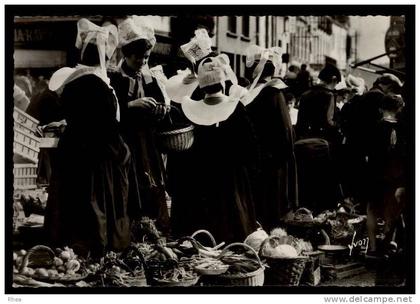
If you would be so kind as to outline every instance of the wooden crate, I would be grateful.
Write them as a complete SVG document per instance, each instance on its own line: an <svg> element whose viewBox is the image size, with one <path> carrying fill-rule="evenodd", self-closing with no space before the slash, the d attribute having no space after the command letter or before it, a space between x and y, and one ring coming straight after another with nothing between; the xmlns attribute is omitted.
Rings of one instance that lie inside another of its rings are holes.
<svg viewBox="0 0 420 304"><path fill-rule="evenodd" d="M39 148L40 142L40 138L37 137L27 132L17 128L14 128L14 137L13 150L14 154L33 163L37 163L38 161Z"/></svg>
<svg viewBox="0 0 420 304"><path fill-rule="evenodd" d="M36 187L37 171L37 165L35 164L14 164L14 170L13 168L14 178L14 189L17 190L35 189L37 186Z"/></svg>
<svg viewBox="0 0 420 304"><path fill-rule="evenodd" d="M305 269L302 275L301 282L301 284L312 286L317 286L321 281L321 270L320 259L324 254L324 252L320 251L315 251L308 254L309 258L309 259L305 267Z"/></svg>
<svg viewBox="0 0 420 304"><path fill-rule="evenodd" d="M39 124L39 121L26 113L18 108L14 107L13 118L14 116L15 128L17 128L26 131L33 135L35 135L37 131L38 130L36 130Z"/></svg>

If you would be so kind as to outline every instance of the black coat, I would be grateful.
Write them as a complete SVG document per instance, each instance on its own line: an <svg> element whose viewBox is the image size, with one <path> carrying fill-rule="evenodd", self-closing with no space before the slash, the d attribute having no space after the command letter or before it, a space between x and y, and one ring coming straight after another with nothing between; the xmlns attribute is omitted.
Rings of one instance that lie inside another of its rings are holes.
<svg viewBox="0 0 420 304"><path fill-rule="evenodd" d="M294 133L285 99L281 90L269 86L261 90L259 94L246 108L248 114L255 128L257 138L260 152L261 163L256 192L256 204L257 220L266 228L270 229L279 224L280 218L287 213L288 210L297 206L297 186L296 165L294 151Z"/></svg>
<svg viewBox="0 0 420 304"><path fill-rule="evenodd" d="M159 103L164 103L164 96L154 76L151 82L147 84L143 76L134 87L132 96L130 93L130 83L136 82L134 75L128 76L124 76L120 71L114 71L108 74L111 80L111 84L117 95L121 113L121 130L124 138L131 150L135 167L136 185L141 197L143 214L157 220L157 227L167 233L169 226L169 217L166 203L165 186L165 170L161 152L158 147L157 136L159 124L150 112L135 108L129 108L127 103L140 97L152 97ZM140 96L138 88L140 82L144 96Z"/></svg>
<svg viewBox="0 0 420 304"><path fill-rule="evenodd" d="M66 85L61 96L64 114L67 124L66 129L60 140L57 150L58 157L57 166L53 167L53 175L49 192L45 225L51 241L55 245L70 245L84 255L89 251L94 255L101 256L106 249L121 250L128 246L130 241L130 219L129 214L136 214L140 207L136 205L128 205L129 192L128 177L131 161L130 153L121 136L115 115L116 111L116 100L111 90L101 79L94 75L85 75L73 81Z"/></svg>
<svg viewBox="0 0 420 304"><path fill-rule="evenodd" d="M188 158L184 158L185 163L182 173L177 175L176 188L172 203L172 225L174 234L178 236L189 235L199 229L207 229L213 234L216 240L229 242L238 241L243 241L245 237L256 229L256 223L250 173L255 166L256 156L256 143L251 124L247 117L244 107L240 103L235 111L226 121L221 122L217 125L207 126L195 125L194 140L193 146L188 152Z"/></svg>

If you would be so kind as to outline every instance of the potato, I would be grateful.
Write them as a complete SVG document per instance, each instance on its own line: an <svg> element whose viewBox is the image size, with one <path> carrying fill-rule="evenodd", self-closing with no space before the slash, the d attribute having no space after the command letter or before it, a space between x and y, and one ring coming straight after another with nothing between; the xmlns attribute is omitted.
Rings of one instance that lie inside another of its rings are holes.
<svg viewBox="0 0 420 304"><path fill-rule="evenodd" d="M27 267L25 267L20 271L20 275L21 274L25 276L29 276L29 271Z"/></svg>
<svg viewBox="0 0 420 304"><path fill-rule="evenodd" d="M58 257L54 257L54 261L53 264L57 267L63 265L64 265L64 264L63 260Z"/></svg>
<svg viewBox="0 0 420 304"><path fill-rule="evenodd" d="M22 263L23 259L23 257L22 256L18 256L15 262L16 265L19 269Z"/></svg>
<svg viewBox="0 0 420 304"><path fill-rule="evenodd" d="M58 276L58 272L57 270L49 269L48 271L47 269L48 275L51 279L52 278L56 276Z"/></svg>
<svg viewBox="0 0 420 304"><path fill-rule="evenodd" d="M22 248L19 252L18 250L18 256L25 256L27 253L27 251L23 249Z"/></svg>
<svg viewBox="0 0 420 304"><path fill-rule="evenodd" d="M67 270L66 273L66 275L70 276L74 276L75 275L75 271L71 270Z"/></svg>
<svg viewBox="0 0 420 304"><path fill-rule="evenodd" d="M35 270L33 268L27 267L28 272L30 276L33 276L35 272Z"/></svg>
<svg viewBox="0 0 420 304"><path fill-rule="evenodd" d="M18 254L15 252L13 252L13 261L16 261L18 257Z"/></svg>
<svg viewBox="0 0 420 304"><path fill-rule="evenodd" d="M49 276L48 271L44 268L38 268L36 269L34 274L42 278L48 278Z"/></svg>
<svg viewBox="0 0 420 304"><path fill-rule="evenodd" d="M14 265L13 270L14 275L15 274L18 274L19 272L19 271Z"/></svg>

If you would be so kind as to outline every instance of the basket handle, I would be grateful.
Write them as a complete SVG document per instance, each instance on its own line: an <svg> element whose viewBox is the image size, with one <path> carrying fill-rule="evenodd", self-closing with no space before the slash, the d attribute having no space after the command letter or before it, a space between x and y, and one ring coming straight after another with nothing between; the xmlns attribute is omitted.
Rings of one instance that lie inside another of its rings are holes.
<svg viewBox="0 0 420 304"><path fill-rule="evenodd" d="M307 214L309 215L313 213L308 209L303 207L298 209L295 212L295 214Z"/></svg>
<svg viewBox="0 0 420 304"><path fill-rule="evenodd" d="M213 236L209 231L205 230L201 229L203 230L198 230L194 232L191 236L193 238L199 234L204 234L208 236L212 243L213 247L217 246L217 244Z"/></svg>
<svg viewBox="0 0 420 304"><path fill-rule="evenodd" d="M257 253L253 248L246 244L237 242L239 243L234 243L227 245L216 259L220 259L225 256L229 248L234 247L243 247L249 250L254 254L259 265L263 268L264 268L264 266Z"/></svg>
<svg viewBox="0 0 420 304"><path fill-rule="evenodd" d="M19 271L20 272L26 267L28 266L29 260L30 255L35 251L40 250L44 250L48 252L50 254L55 257L55 253L54 252L50 247L43 245L37 245L28 250L28 251L24 257L21 264Z"/></svg>
<svg viewBox="0 0 420 304"><path fill-rule="evenodd" d="M173 105L169 105L170 109L170 111L168 113L168 119L171 125L173 125L173 123L171 115L172 111L174 110L178 113L176 114L182 116L182 114L181 110L177 107Z"/></svg>

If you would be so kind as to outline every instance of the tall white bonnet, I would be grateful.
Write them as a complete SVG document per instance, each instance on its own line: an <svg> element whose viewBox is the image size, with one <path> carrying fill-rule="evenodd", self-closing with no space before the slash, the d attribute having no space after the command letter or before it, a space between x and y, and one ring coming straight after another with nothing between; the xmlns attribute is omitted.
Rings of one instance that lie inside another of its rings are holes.
<svg viewBox="0 0 420 304"><path fill-rule="evenodd" d="M212 50L211 48L212 44L211 38L209 37L208 32L204 29L198 29L195 31L195 35L189 42L185 44L180 47L182 51L187 58L189 60L193 63L197 63L196 62L210 54Z"/></svg>
<svg viewBox="0 0 420 304"><path fill-rule="evenodd" d="M140 39L144 39L149 41L153 47L156 43L156 39L154 29L149 25L150 23L147 16L138 16L134 15L129 17L125 20L119 24L118 28L119 34L119 47L124 46L132 42Z"/></svg>
<svg viewBox="0 0 420 304"><path fill-rule="evenodd" d="M102 27L95 24L87 19L83 18L78 21L77 25L78 31L75 46L79 49L81 49L82 57L85 49L89 42L97 45L100 58L101 62L105 60L104 56L111 57L115 50L117 46L118 42L118 31L115 25L111 24Z"/></svg>

